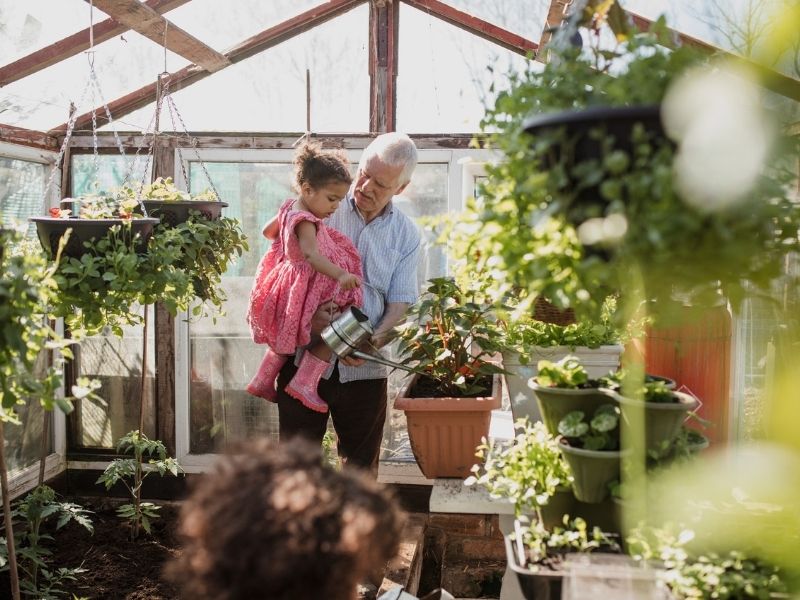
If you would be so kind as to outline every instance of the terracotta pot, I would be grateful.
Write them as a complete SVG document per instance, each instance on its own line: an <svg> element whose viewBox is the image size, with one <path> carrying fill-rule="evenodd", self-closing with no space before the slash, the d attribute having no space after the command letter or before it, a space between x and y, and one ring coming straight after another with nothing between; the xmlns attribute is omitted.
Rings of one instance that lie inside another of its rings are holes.
<svg viewBox="0 0 800 600"><path fill-rule="evenodd" d="M405 412L410 442L413 453L422 472L428 478L466 478L470 473L470 468L477 462L475 451L482 437L488 437L492 410L499 409L501 404L501 375L493 375L491 396L467 397L410 398L408 395L418 376L414 376L394 402L394 407Z"/></svg>

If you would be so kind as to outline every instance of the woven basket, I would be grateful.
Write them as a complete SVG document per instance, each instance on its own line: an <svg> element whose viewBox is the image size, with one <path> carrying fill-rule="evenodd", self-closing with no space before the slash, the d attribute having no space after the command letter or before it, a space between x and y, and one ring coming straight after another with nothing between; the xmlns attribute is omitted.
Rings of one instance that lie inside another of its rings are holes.
<svg viewBox="0 0 800 600"><path fill-rule="evenodd" d="M560 309L541 296L536 298L534 305L534 311L533 318L539 321L563 326L572 324L576 322L574 310L572 308Z"/></svg>

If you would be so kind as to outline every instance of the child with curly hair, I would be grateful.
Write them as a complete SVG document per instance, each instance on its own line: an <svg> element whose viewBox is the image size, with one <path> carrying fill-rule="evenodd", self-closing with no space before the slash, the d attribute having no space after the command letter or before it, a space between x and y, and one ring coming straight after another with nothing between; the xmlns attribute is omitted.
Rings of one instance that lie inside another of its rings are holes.
<svg viewBox="0 0 800 600"><path fill-rule="evenodd" d="M401 534L401 514L396 502L381 485L356 470L337 471L324 464L321 448L298 436L279 445L265 439L252 442L241 451L222 457L211 472L203 475L182 507L179 531L184 541L182 553L167 567L167 576L180 586L183 598L227 600L324 598L328 600L355 600L358 583L383 568L396 553Z"/></svg>
<svg viewBox="0 0 800 600"><path fill-rule="evenodd" d="M275 380L282 366L297 348L310 344L311 320L319 305L333 300L341 309L362 303L361 278L362 274L361 258L356 248L346 236L326 225L323 220L335 212L352 181L346 156L342 151L322 151L321 145L305 142L297 150L295 158L295 186L299 194L296 199L289 198L281 207L277 216L265 225L263 234L274 241L259 265L252 290L247 318L255 343L265 343L269 346L257 372L246 388L250 394L276 402ZM304 354L296 374L286 387L286 392L311 410L326 414L329 405L316 393L319 380L328 368L332 353L321 340Z"/></svg>

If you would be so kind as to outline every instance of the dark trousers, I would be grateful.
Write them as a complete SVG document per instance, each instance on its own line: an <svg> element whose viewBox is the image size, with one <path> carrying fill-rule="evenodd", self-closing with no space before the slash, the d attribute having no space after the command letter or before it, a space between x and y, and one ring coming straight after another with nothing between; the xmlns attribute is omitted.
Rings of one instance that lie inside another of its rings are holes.
<svg viewBox="0 0 800 600"><path fill-rule="evenodd" d="M279 434L282 441L300 434L321 445L327 426L328 414L330 414L338 440L338 453L345 466L366 469L376 476L387 406L387 379L373 379L343 383L339 381L338 363L329 379L321 379L318 388L318 394L329 404L329 413L320 413L307 408L283 391L297 369L290 357L279 374L277 385L277 400L279 412Z"/></svg>

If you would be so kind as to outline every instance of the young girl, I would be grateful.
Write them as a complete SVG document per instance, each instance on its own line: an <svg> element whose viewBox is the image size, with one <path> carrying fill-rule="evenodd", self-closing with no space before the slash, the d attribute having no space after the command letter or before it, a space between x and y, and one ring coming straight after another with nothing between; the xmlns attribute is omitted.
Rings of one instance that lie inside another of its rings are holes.
<svg viewBox="0 0 800 600"><path fill-rule="evenodd" d="M320 145L305 143L297 150L295 158L295 185L300 197L285 201L276 217L265 225L263 234L275 240L259 264L251 294L247 318L255 343L267 343L269 347L256 374L246 388L250 394L276 402L275 380L281 367L297 348L309 344L311 320L319 305L332 300L342 308L362 303L361 279L362 275L361 259L356 248L345 235L325 225L322 220L334 213L352 182L345 154L335 151L322 151ZM318 382L327 369L332 352L321 340L304 354L296 374L286 387L286 392L307 407L318 412L327 412L329 406L317 394Z"/></svg>

